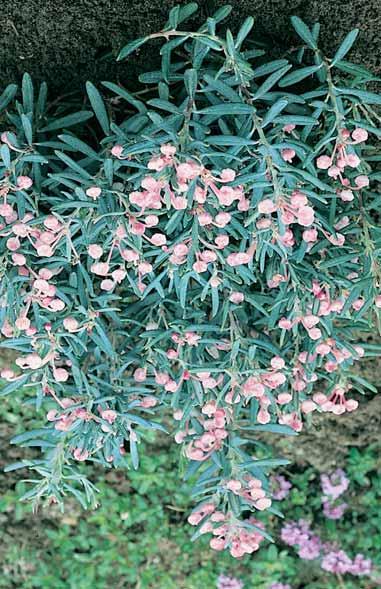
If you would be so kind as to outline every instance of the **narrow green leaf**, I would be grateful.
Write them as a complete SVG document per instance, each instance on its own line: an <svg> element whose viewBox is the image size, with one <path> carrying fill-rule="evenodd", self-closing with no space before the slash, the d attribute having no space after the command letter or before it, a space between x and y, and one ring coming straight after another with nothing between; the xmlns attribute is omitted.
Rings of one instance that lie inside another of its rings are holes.
<svg viewBox="0 0 381 589"><path fill-rule="evenodd" d="M353 89L347 88L336 88L337 92L343 95L353 96L357 98L362 102L370 104L381 105L381 96L375 93L362 90Z"/></svg>
<svg viewBox="0 0 381 589"><path fill-rule="evenodd" d="M250 16L245 19L237 35L235 46L238 50L250 32L254 24L254 19Z"/></svg>
<svg viewBox="0 0 381 589"><path fill-rule="evenodd" d="M151 99L153 100L149 100L147 104L151 106L153 106L161 110L175 114L182 114L182 111L175 105L166 100L158 99Z"/></svg>
<svg viewBox="0 0 381 589"><path fill-rule="evenodd" d="M4 144L3 144L0 149L1 157L3 161L6 168L9 169L11 164L11 158L10 151L8 145Z"/></svg>
<svg viewBox="0 0 381 589"><path fill-rule="evenodd" d="M274 424L259 424L247 427L243 427L240 429L262 432L276 433L284 435L290 435L294 436L298 435L297 432L288 426L284 425Z"/></svg>
<svg viewBox="0 0 381 589"><path fill-rule="evenodd" d="M79 174L85 178L87 180L91 180L92 176L83 168L71 158L67 155L57 150L54 153L65 163Z"/></svg>
<svg viewBox="0 0 381 589"><path fill-rule="evenodd" d="M368 70L362 66L343 60L341 60L335 64L337 68L341 70L354 76L360 76L365 77L370 79L373 78L373 73Z"/></svg>
<svg viewBox="0 0 381 589"><path fill-rule="evenodd" d="M26 374L14 381L9 383L9 384L2 388L0 388L0 396L5 396L15 391L20 389L24 384L26 384L29 379L29 375L27 374Z"/></svg>
<svg viewBox="0 0 381 589"><path fill-rule="evenodd" d="M1 95L0 98L0 112L4 110L17 93L18 88L16 84L9 84L5 89Z"/></svg>
<svg viewBox="0 0 381 589"><path fill-rule="evenodd" d="M25 136L29 145L31 146L33 142L33 132L31 123L28 117L24 114L21 115L21 120Z"/></svg>
<svg viewBox="0 0 381 589"><path fill-rule="evenodd" d="M210 36L206 35L202 35L204 36L200 36L197 38L200 43L202 43L208 47L217 51L221 51L223 49L223 45L222 42L216 40Z"/></svg>
<svg viewBox="0 0 381 589"><path fill-rule="evenodd" d="M196 2L192 2L182 6L178 7L180 8L178 16L178 23L180 24L190 17L193 14L198 10L198 5Z"/></svg>
<svg viewBox="0 0 381 589"><path fill-rule="evenodd" d="M130 452L132 464L134 469L137 470L139 466L139 456L137 446L137 444L135 440L131 435L129 440L130 446Z"/></svg>
<svg viewBox="0 0 381 589"><path fill-rule="evenodd" d="M135 40L125 45L118 54L117 61L120 61L125 58L140 47L141 46L147 41L147 37L143 37Z"/></svg>
<svg viewBox="0 0 381 589"><path fill-rule="evenodd" d="M88 120L93 117L93 112L84 110L86 111L80 111L54 120L44 127L38 130L41 132L51 131L59 129L63 129L82 123Z"/></svg>
<svg viewBox="0 0 381 589"><path fill-rule="evenodd" d="M292 66L288 65L270 75L257 90L252 100L258 100L270 90L283 76Z"/></svg>
<svg viewBox="0 0 381 589"><path fill-rule="evenodd" d="M318 120L313 117L304 116L300 115L282 115L275 118L274 122L278 124L284 124L282 125L293 124L298 126L309 125L314 125L318 124Z"/></svg>
<svg viewBox="0 0 381 589"><path fill-rule="evenodd" d="M303 20L296 16L291 17L291 22L295 30L300 37L304 40L308 47L315 50L317 49L316 41L310 30L304 22Z"/></svg>
<svg viewBox="0 0 381 589"><path fill-rule="evenodd" d="M182 278L180 282L179 295L179 301L182 308L185 309L187 293L188 285L190 277L190 273L186 273Z"/></svg>
<svg viewBox="0 0 381 589"><path fill-rule="evenodd" d="M27 73L25 73L22 79L22 89L23 105L25 113L33 112L34 100L34 90L32 81L31 76Z"/></svg>
<svg viewBox="0 0 381 589"><path fill-rule="evenodd" d="M213 78L209 75L205 73L204 79L207 83L208 87L204 88L205 92L212 90L216 91L223 96L234 103L240 102L240 97L238 93L233 90L229 85L219 80Z"/></svg>
<svg viewBox="0 0 381 589"><path fill-rule="evenodd" d="M295 84L313 74L319 70L321 66L316 64L315 66L311 66L305 67L295 71L291 72L282 79L279 83L279 87L284 87Z"/></svg>
<svg viewBox="0 0 381 589"><path fill-rule="evenodd" d="M24 461L15 462L4 467L4 472L11 472L20 469L29 467L33 465L33 463L32 462L28 460L24 460Z"/></svg>
<svg viewBox="0 0 381 589"><path fill-rule="evenodd" d="M101 160L100 156L96 153L94 149L89 146L84 142L73 136L69 135L61 134L63 135L58 135L58 138L65 143L76 149L78 151L85 154L92 159L96 159Z"/></svg>
<svg viewBox="0 0 381 589"><path fill-rule="evenodd" d="M232 34L229 28L226 32L226 44L227 52L230 56L234 58L236 51L234 39Z"/></svg>
<svg viewBox="0 0 381 589"><path fill-rule="evenodd" d="M276 101L267 112L261 124L262 128L266 127L266 126L272 122L287 105L288 101L284 99L279 99L281 100Z"/></svg>
<svg viewBox="0 0 381 589"><path fill-rule="evenodd" d="M184 74L184 82L187 93L189 97L193 100L195 95L198 81L198 77L197 70L192 68L191 69L187 69Z"/></svg>
<svg viewBox="0 0 381 589"><path fill-rule="evenodd" d="M117 85L111 82L104 81L102 84L103 85L110 90L125 100L137 109L139 112L144 113L148 110L147 109L143 102L135 98L131 93Z"/></svg>
<svg viewBox="0 0 381 589"><path fill-rule="evenodd" d="M47 102L48 87L46 83L42 82L40 86L39 92L36 104L36 109L35 109L37 117L41 117L45 113Z"/></svg>
<svg viewBox="0 0 381 589"><path fill-rule="evenodd" d="M290 464L290 461L286 459L280 458L276 459L266 459L252 460L246 461L238 465L242 468L251 467L272 467Z"/></svg>
<svg viewBox="0 0 381 589"><path fill-rule="evenodd" d="M110 125L108 116L104 102L99 92L95 86L90 82L86 82L86 88L90 103L94 111L95 115L99 122L101 126L103 131L106 135L110 133Z"/></svg>
<svg viewBox="0 0 381 589"><path fill-rule="evenodd" d="M45 435L49 432L49 430L40 428L42 429L38 429L30 431L25 432L21 434L15 436L10 440L11 444L22 444L31 440L38 438L40 438Z"/></svg>
<svg viewBox="0 0 381 589"><path fill-rule="evenodd" d="M217 135L215 136L209 136L206 140L207 143L211 145L230 146L241 146L254 145L257 143L253 140L241 137L226 135Z"/></svg>
<svg viewBox="0 0 381 589"><path fill-rule="evenodd" d="M346 36L336 53L331 63L331 66L334 66L337 62L341 61L350 50L355 42L359 32L359 29L356 28L349 32Z"/></svg>
<svg viewBox="0 0 381 589"><path fill-rule="evenodd" d="M207 115L213 115L217 118L221 116L230 115L252 114L255 112L255 108L250 105L242 103L222 103L214 106L207 107L198 111L197 110L198 114Z"/></svg>
<svg viewBox="0 0 381 589"><path fill-rule="evenodd" d="M281 68L287 65L288 65L288 61L285 59L278 59L280 60L275 60L268 63L266 63L253 70L253 74L254 78L258 77L262 77L280 69Z"/></svg>
<svg viewBox="0 0 381 589"><path fill-rule="evenodd" d="M170 30L171 29L176 29L179 23L179 18L180 6L176 5L178 6L175 6L170 10L169 15L168 22L165 28Z"/></svg>
<svg viewBox="0 0 381 589"><path fill-rule="evenodd" d="M221 7L212 15L212 19L217 23L221 22L223 20L228 17L232 10L232 6L230 5L225 5Z"/></svg>

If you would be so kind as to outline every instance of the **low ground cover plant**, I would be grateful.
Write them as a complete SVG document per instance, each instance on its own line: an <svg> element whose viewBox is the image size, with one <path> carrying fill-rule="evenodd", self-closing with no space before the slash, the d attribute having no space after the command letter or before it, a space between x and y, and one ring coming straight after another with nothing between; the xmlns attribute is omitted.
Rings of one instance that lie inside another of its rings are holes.
<svg viewBox="0 0 381 589"><path fill-rule="evenodd" d="M316 412L348 413L358 408L358 394L373 389L352 368L364 355L378 353L377 346L361 345L358 334L380 328L380 230L377 221L379 95L366 87L376 79L368 71L345 60L359 31L350 32L332 57L325 57L319 48L319 25L310 28L296 16L292 21L301 45L279 60L266 57L262 45L249 37L253 19L247 19L236 35L219 26L231 10L224 6L196 31L182 30L182 24L197 8L191 4L173 9L163 30L122 48L119 58L124 60L145 42L161 42L162 69L140 75L142 88L134 93L107 81L100 90L88 81L86 102L48 101L44 83L37 89L26 73L20 90L12 84L2 94L0 242L2 265L0 321L3 347L17 351L15 365L2 369L3 394L34 393L36 408L46 411L47 426L18 435L14 442L42 449L42 457L22 461L9 468L29 467L32 473L25 499L63 503L66 496L73 495L85 506L97 504L97 492L80 463L91 462L108 466L138 468L139 445L147 430L170 430L189 464L184 478L195 480L192 491L196 505L188 520L196 529L194 537L209 533L211 547L238 557L256 551L267 537L263 512L276 515L268 471L287 462L266 450L256 434L296 435Z"/></svg>
<svg viewBox="0 0 381 589"><path fill-rule="evenodd" d="M187 483L179 481L177 448L165 434L154 435L151 431L141 445L141 467L126 474L123 470L107 469L90 463L85 466L89 476L98 480L101 502L97 510L83 510L74 499L67 498L64 513L54 504L32 515L29 505L18 502L18 498L27 488L19 471L1 474L0 530L0 587L8 589L22 587L26 589L58 587L62 588L101 589L111 581L116 587L150 589L237 589L268 589L277 583L293 589L335 589L338 585L347 589L376 589L380 576L380 556L381 520L379 511L380 483L379 444L350 450L347 457L341 461L341 467L349 484L337 501L346 503L347 507L341 518L333 520L326 517L323 510L322 478L336 470L331 466L321 472L306 463L289 465L271 483L275 501L282 506L284 520L272 516L266 524L277 543L261 547L254 557L247 555L240 559L232 559L227 551L218 553L209 549L206 536L192 544L186 522L187 514L192 504ZM352 562L358 553L371 562L371 575L355 576L349 572L340 575L323 569L320 556L309 561L299 555L299 547L282 541L283 529L303 519L323 543L342 550ZM30 409L9 396L4 401L0 410L3 426L0 433L5 442L12 429L18 433L25 427L40 427ZM25 449L8 446L1 457L1 465L23 455Z"/></svg>

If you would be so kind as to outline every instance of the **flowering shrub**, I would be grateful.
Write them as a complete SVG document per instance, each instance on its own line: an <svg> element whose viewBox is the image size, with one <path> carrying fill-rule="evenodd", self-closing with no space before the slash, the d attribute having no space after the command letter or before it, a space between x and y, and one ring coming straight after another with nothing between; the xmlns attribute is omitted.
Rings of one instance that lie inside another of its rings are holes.
<svg viewBox="0 0 381 589"><path fill-rule="evenodd" d="M42 448L44 455L13 466L30 466L36 477L24 498L60 502L70 493L85 505L96 503L95 489L78 464L86 460L117 467L138 468L138 445L146 429L164 429L158 414L172 415L170 428L189 463L185 477L197 477L193 493L198 502L188 521L197 528L195 536L211 532L210 546L238 557L256 550L267 535L259 512L274 512L267 471L287 461L264 456L257 433L296 435L314 410L339 414L357 409L354 393L370 388L351 368L367 349L357 343L358 333L379 324L381 303L379 257L380 233L375 221L378 153L370 136L378 137L376 110L381 98L364 88L373 78L369 72L344 60L358 33L351 31L331 60L318 49L318 25L311 30L297 17L292 22L303 43L288 59L268 60L255 41L247 40L253 21L247 18L236 37L216 31L231 9L223 7L194 33L177 28L196 8L191 4L173 9L163 30L126 46L120 53L121 60L151 39L161 39L162 69L140 76L146 88L133 94L110 82L105 82L106 98L89 82L86 87L91 110L77 110L60 102L47 105L45 84L37 93L28 75L24 75L20 100L13 101L18 88L9 85L0 100L7 113L1 140L1 166L2 346L18 351L15 368L5 368L0 375L7 383L1 393L34 392L37 406L46 409L47 427L17 436L14 442ZM82 126L92 117L96 124L90 131Z"/></svg>

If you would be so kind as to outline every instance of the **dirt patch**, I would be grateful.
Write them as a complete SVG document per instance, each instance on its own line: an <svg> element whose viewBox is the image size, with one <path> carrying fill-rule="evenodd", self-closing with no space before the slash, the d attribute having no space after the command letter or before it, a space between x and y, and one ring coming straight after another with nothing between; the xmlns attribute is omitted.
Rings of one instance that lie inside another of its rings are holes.
<svg viewBox="0 0 381 589"><path fill-rule="evenodd" d="M153 68L158 60L158 53L152 45L145 47L127 63L117 64L114 59L121 46L132 39L160 29L165 21L169 10L176 4L188 3L174 0L163 0L155 3L150 0L75 0L1 0L0 23L1 27L0 46L1 59L0 74L3 84L20 79L23 72L29 71L36 80L45 79L55 93L78 89L87 80L119 80L131 86L139 72ZM290 33L289 17L295 13L310 23L320 20L322 27L321 35L325 49L332 51L352 27L359 27L362 34L352 54L353 59L364 64L376 72L381 72L381 52L379 42L379 32L381 25L381 5L379 0L351 0L345 3L324 0L231 0L234 10L228 24L234 31L247 15L255 16L255 32L261 35L265 34L274 46L292 42L296 39ZM226 2L222 0L198 0L201 12L196 18L196 24Z"/></svg>
<svg viewBox="0 0 381 589"><path fill-rule="evenodd" d="M275 453L287 458L294 464L300 467L311 466L322 472L341 465L344 458L348 453L351 447L364 448L374 444L381 446L381 395L377 394L371 399L364 400L355 412L338 416L329 413L314 415L312 425L306 427L299 436L291 437L271 437L271 444L274 448Z"/></svg>

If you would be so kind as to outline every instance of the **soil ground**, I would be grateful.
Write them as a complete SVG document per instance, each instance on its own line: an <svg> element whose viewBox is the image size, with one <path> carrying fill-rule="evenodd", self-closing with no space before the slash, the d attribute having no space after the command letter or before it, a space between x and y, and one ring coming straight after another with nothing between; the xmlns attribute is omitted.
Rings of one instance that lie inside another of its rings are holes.
<svg viewBox="0 0 381 589"><path fill-rule="evenodd" d="M0 0L0 78L3 84L19 80L24 72L28 71L36 80L46 80L53 92L58 93L77 90L89 79L95 82L101 80L121 81L132 88L137 72L154 68L159 56L155 46L144 47L138 56L125 63L117 64L115 58L120 48L131 39L159 30L165 23L169 9L175 5L188 3L181 0L164 0L157 2L148 0L59 0ZM235 30L249 14L255 17L254 33L267 36L271 46L289 45L295 38L291 33L290 16L296 14L310 23L320 21L322 43L325 50L333 52L349 30L359 26L361 33L351 57L377 73L381 72L381 48L379 40L379 33L381 26L381 3L377 0L349 0L345 2L333 2L329 0L229 0L234 10L228 21L228 26ZM195 25L228 0L198 0L200 10L194 21Z"/></svg>

